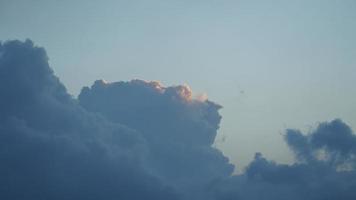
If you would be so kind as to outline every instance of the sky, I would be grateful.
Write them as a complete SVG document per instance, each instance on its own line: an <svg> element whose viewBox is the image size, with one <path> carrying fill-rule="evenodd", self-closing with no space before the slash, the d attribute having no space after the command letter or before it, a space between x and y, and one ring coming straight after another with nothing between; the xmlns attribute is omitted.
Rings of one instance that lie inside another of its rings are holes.
<svg viewBox="0 0 356 200"><path fill-rule="evenodd" d="M322 200L329 199L356 200L356 106L356 96L353 82L356 78L356 33L356 1L169 1L165 0L139 1L106 1L0 0L0 199L7 200L19 199L84 200L261 200Z"/></svg>
<svg viewBox="0 0 356 200"><path fill-rule="evenodd" d="M71 95L77 98L83 86L91 86L95 80L103 79L109 82L128 81L132 79L157 80L166 86L188 84L195 95L207 94L210 100L224 106L220 111L222 118L215 144L237 167L237 171L241 170L253 160L255 152L261 152L268 158L284 163L292 162L292 153L283 141L284 130L288 128L297 128L306 132L311 131L321 122L340 118L352 128L356 130L356 94L354 84L356 77L356 2L351 0L337 1L328 0L298 1L211 1L174 1L154 0L106 1L32 0L0 0L0 41L19 39L23 41L27 38L31 39L36 45L44 47L49 57L49 64Z"/></svg>

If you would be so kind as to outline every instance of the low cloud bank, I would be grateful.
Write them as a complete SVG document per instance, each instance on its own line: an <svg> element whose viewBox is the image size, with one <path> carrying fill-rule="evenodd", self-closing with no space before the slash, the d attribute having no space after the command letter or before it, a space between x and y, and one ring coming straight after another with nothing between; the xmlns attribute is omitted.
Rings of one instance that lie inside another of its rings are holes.
<svg viewBox="0 0 356 200"><path fill-rule="evenodd" d="M289 147L292 151L296 159L296 163L291 165L278 164L263 157L261 153L256 153L255 158L246 169L245 174L238 176L234 176L224 181L217 183L215 189L218 188L213 194L218 194L216 199L249 199L253 200L262 199L284 199L297 200L301 199L314 200L335 199L348 200L355 199L356 195L356 150L356 137L348 126L340 120L338 119L329 122L321 123L315 130L308 134L303 134L297 130L286 130L285 139Z"/></svg>
<svg viewBox="0 0 356 200"><path fill-rule="evenodd" d="M304 134L297 130L286 130L285 140L296 158L295 164L289 165L278 164L263 157L261 153L256 153L255 158L241 175L232 175L234 167L220 151L212 146L218 130L221 118L219 111L221 106L204 98L194 98L190 88L186 85L166 87L157 82L150 82L139 80L109 83L98 79L91 87L84 87L77 100L72 98L50 68L45 50L35 46L31 41L10 41L0 44L0 178L0 199L79 199L108 200L119 199L126 200L144 199L221 200L244 199L305 199L309 200L336 199L356 199L356 175L355 171L356 159L356 137L350 128L340 120L322 123L312 133Z"/></svg>

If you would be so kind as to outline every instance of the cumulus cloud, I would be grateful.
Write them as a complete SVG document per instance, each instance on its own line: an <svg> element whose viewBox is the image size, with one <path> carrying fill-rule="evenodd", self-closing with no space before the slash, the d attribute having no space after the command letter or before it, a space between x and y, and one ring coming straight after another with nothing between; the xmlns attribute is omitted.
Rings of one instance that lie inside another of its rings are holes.
<svg viewBox="0 0 356 200"><path fill-rule="evenodd" d="M27 40L26 42L14 41L7 42L0 45L1 56L0 61L0 107L1 111L0 116L0 199L101 199L165 199L169 198L178 199L178 195L168 186L160 181L145 170L142 163L146 149L144 139L135 131L123 125L108 122L101 117L91 114L80 107L76 100L72 99L48 65L45 51L41 48L35 47L31 41Z"/></svg>
<svg viewBox="0 0 356 200"><path fill-rule="evenodd" d="M261 153L256 153L255 159L250 163L246 170L245 174L230 178L217 184L215 194L218 199L303 199L313 200L334 199L350 200L356 198L356 176L355 159L356 137L348 126L340 120L337 119L330 122L321 123L315 130L308 134L304 135L298 130L287 130L285 136L286 141L296 158L296 163L290 165L282 164L278 164L263 157Z"/></svg>
<svg viewBox="0 0 356 200"><path fill-rule="evenodd" d="M228 163L228 159L222 155L220 151L212 147L214 141L219 127L221 117L218 112L220 106L208 100L194 99L191 90L188 86L179 86L165 87L157 82L148 82L140 80L135 80L128 82L105 83L104 81L98 80L89 88L84 88L79 96L79 102L85 109L102 115L112 122L123 123L134 129L139 131L146 140L150 150L147 160L149 167L154 174L175 187L177 189L182 192L187 192L187 196L194 195L198 195L200 190L208 183L213 180L222 177L227 177L233 172L233 166Z"/></svg>
<svg viewBox="0 0 356 200"><path fill-rule="evenodd" d="M0 168L1 178L0 199L152 199L178 199L199 198L208 182L222 176L229 177L234 167L228 163L228 159L218 150L212 147L221 118L218 112L221 106L207 100L196 99L192 97L192 92L188 86L163 87L159 82L150 82L135 80L129 82L107 83L98 80L91 88L84 88L78 100L72 98L50 68L45 50L36 46L29 39L25 42L11 41L1 44L0 75L0 110L0 125L1 137L0 158L2 162Z"/></svg>
<svg viewBox="0 0 356 200"><path fill-rule="evenodd" d="M340 120L322 123L310 133L304 134L298 130L287 129L284 138L295 157L295 164L279 164L264 157L261 153L257 153L254 159L246 168L245 173L238 175L232 175L234 167L220 151L212 146L218 130L221 118L218 110L222 107L204 97L194 97L190 88L186 85L173 86L167 87L156 81L137 80L108 83L101 80L95 81L91 87L84 87L77 99L72 98L50 68L45 50L35 46L31 41L11 41L0 44L0 199L8 200L19 199L76 199L111 200L115 199L130 200L140 199L225 200L285 199L294 200L300 199L313 200L338 199L347 200L356 198L356 136L348 126Z"/></svg>
<svg viewBox="0 0 356 200"><path fill-rule="evenodd" d="M356 135L354 135L350 127L349 127L339 119L335 119L329 123L325 122L320 124L316 130L312 133L308 135L302 135L299 131L295 130L288 130L285 136L287 142L297 156L297 159L300 160L310 162L315 161L324 162L335 167L340 169L343 166L347 165L351 165L350 167L354 168L356 159Z"/></svg>

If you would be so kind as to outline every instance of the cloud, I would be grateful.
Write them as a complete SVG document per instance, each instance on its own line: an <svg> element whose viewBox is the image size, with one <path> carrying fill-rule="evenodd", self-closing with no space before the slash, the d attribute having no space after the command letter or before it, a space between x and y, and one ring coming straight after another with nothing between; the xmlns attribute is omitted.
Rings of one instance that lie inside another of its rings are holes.
<svg viewBox="0 0 356 200"><path fill-rule="evenodd" d="M72 98L48 65L48 58L43 48L35 47L31 40L24 41L11 41L1 44L0 77L1 112L0 117L0 159L2 163L0 170L1 180L0 195L1 199L125 199L179 199L200 198L203 189L210 181L222 177L227 177L233 172L233 165L229 164L227 158L218 150L212 147L221 118L218 112L221 106L207 100L194 99L189 86L164 87L160 83L135 80L128 82L107 83L98 80L91 88L84 88L78 100Z"/></svg>
<svg viewBox="0 0 356 200"><path fill-rule="evenodd" d="M156 81L137 80L108 83L101 80L95 81L91 87L84 87L77 99L72 98L48 65L48 58L44 49L34 46L31 40L23 41L10 41L0 44L0 199L8 200L17 199L76 199L109 200L113 199L132 200L138 199L203 200L250 200L261 199L316 200L333 199L352 200L356 198L356 136L348 126L339 119L322 123L312 132L305 134L298 130L288 129L283 137L295 157L295 164L280 164L264 157L261 153L257 153L254 159L246 168L244 174L232 175L234 167L220 151L212 146L218 130L221 118L219 111L221 106L207 99L199 97L195 98L187 84L167 87Z"/></svg>
<svg viewBox="0 0 356 200"><path fill-rule="evenodd" d="M334 166L335 167L341 167L342 165L349 164L354 165L356 160L355 161L356 151L356 137L348 126L339 119L335 119L329 123L325 122L320 124L316 130L312 133L308 135L304 136L298 131L292 130L288 130L285 137L288 144L298 156L299 161L301 159L309 161L322 161ZM299 138L299 141L296 141L295 138ZM300 142L304 143L301 146Z"/></svg>
<svg viewBox="0 0 356 200"><path fill-rule="evenodd" d="M191 90L188 86L179 86L165 87L157 82L148 82L140 80L136 80L125 82L106 83L98 79L91 88L84 88L79 96L79 103L86 109L92 112L99 113L112 122L121 123L126 125L140 132L147 142L150 150L147 158L148 162L148 166L154 174L175 187L179 191L187 195L196 197L206 184L215 179L222 177L228 177L233 171L233 165L229 164L227 158L218 150L212 147L214 141L219 127L221 117L217 111L222 107L208 100L194 99Z"/></svg>
<svg viewBox="0 0 356 200"><path fill-rule="evenodd" d="M14 41L6 42L0 45L1 56L0 63L0 107L1 111L0 116L0 199L118 199L178 199L179 197L170 187L160 181L145 170L142 159L146 151L145 142L137 132L123 125L108 122L101 117L88 112L81 107L76 100L71 98L48 65L45 51L41 48L35 47L31 41L27 40L26 42Z"/></svg>
<svg viewBox="0 0 356 200"><path fill-rule="evenodd" d="M286 141L296 158L297 162L291 165L281 164L266 159L260 153L256 153L255 159L248 166L245 173L231 178L216 184L216 193L217 199L300 199L316 200L333 199L351 200L356 198L356 170L355 159L356 137L348 126L340 120L337 119L330 122L321 123L314 131L306 135L297 130L287 130L285 136Z"/></svg>

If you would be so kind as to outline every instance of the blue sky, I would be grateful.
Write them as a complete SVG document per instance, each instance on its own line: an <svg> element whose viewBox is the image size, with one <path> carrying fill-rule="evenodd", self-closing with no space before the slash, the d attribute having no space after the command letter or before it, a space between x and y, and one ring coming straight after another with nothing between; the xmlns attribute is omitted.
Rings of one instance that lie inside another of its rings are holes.
<svg viewBox="0 0 356 200"><path fill-rule="evenodd" d="M353 84L356 79L356 1L350 1L199 1L87 1L70 1L36 0L32 1L2 0L0 4L0 40L31 38L37 45L45 47L50 58L50 63L56 74L66 86L70 93L76 96L82 87L90 85L97 79L112 81L136 79L158 80L166 85L189 84L196 94L207 93L210 99L224 106L221 112L223 119L216 145L240 168L250 161L256 151L261 151L269 158L283 162L290 161L290 154L282 141L281 133L287 128L300 128L307 131L318 122L340 118L356 129L356 91Z"/></svg>

